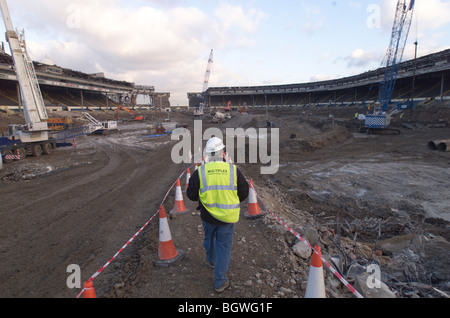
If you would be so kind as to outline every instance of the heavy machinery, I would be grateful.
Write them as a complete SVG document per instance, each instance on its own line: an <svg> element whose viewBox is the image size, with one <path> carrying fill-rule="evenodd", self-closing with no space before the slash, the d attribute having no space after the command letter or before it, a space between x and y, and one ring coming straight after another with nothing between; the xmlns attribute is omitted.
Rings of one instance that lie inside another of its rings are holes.
<svg viewBox="0 0 450 318"><path fill-rule="evenodd" d="M47 121L49 129L57 131L63 130L68 128L73 125L73 119L67 116L63 116L65 117L60 117L48 118Z"/></svg>
<svg viewBox="0 0 450 318"><path fill-rule="evenodd" d="M211 121L213 123L220 123L225 122L231 119L231 115L229 113L225 113L225 114L220 112L216 112L213 117Z"/></svg>
<svg viewBox="0 0 450 318"><path fill-rule="evenodd" d="M365 117L365 125L364 130L369 133L399 133L400 131L389 128L392 116L397 113L411 106L398 104L394 109L388 111L396 80L398 76L399 68L402 59L412 20L414 9L415 0L398 0L390 43L386 57L386 65L384 78L380 85L379 100Z"/></svg>
<svg viewBox="0 0 450 318"><path fill-rule="evenodd" d="M225 114L224 114L220 112L216 112L214 116L211 121L213 123L217 123L221 122L220 123L225 121Z"/></svg>
<svg viewBox="0 0 450 318"><path fill-rule="evenodd" d="M209 81L213 63L213 49L211 49L210 55L208 61L207 68L203 85L203 87L201 95L198 95L200 102L199 104L194 111L194 117L196 117L203 116L204 112L205 102L206 97L205 95L209 85Z"/></svg>
<svg viewBox="0 0 450 318"><path fill-rule="evenodd" d="M121 105L119 105L116 110L115 116L115 120L119 119L118 118L118 114L120 110L123 110L129 112L133 119L134 120L138 121L142 121L144 120L143 116L137 116L129 109Z"/></svg>
<svg viewBox="0 0 450 318"><path fill-rule="evenodd" d="M89 121L90 121L89 128L87 132L87 134L91 134L92 133L97 134L101 134L106 135L118 131L117 121L111 121L101 122L99 121L91 115L89 113L83 112L82 115L85 118Z"/></svg>
<svg viewBox="0 0 450 318"><path fill-rule="evenodd" d="M196 108L193 113L194 117L200 117L204 115L204 104L202 103L200 103Z"/></svg>
<svg viewBox="0 0 450 318"><path fill-rule="evenodd" d="M56 141L49 136L48 116L40 89L33 63L27 52L24 33L16 32L13 26L6 0L0 0L0 5L4 22L6 29L6 38L10 46L22 98L23 108L26 125L9 125L8 136L0 137L0 148L2 156L8 155L11 153L19 153L21 158L30 155L39 156L43 153L48 154L56 147Z"/></svg>
<svg viewBox="0 0 450 318"><path fill-rule="evenodd" d="M241 116L244 111L246 112L247 105L245 104L247 103L244 103L240 110L240 114Z"/></svg>
<svg viewBox="0 0 450 318"><path fill-rule="evenodd" d="M225 112L230 112L232 110L231 106L231 102L230 100L227 104L227 107L223 109Z"/></svg>

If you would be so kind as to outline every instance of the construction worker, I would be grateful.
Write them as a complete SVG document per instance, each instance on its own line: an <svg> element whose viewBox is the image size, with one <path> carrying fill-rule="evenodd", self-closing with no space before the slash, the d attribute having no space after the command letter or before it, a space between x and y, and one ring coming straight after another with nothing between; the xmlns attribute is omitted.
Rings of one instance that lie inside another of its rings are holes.
<svg viewBox="0 0 450 318"><path fill-rule="evenodd" d="M234 225L239 221L240 209L240 203L247 199L249 192L249 186L245 178L236 166L225 162L224 157L224 150L225 146L220 138L214 137L207 142L206 151L210 162L200 166L198 170L194 172L189 181L189 185L187 191L188 198L193 201L199 201L199 206L204 232L204 240L203 244L209 264L214 270L215 277L214 281L214 285L216 292L223 292L229 285L229 281L226 275L230 263L232 243L234 231Z"/></svg>

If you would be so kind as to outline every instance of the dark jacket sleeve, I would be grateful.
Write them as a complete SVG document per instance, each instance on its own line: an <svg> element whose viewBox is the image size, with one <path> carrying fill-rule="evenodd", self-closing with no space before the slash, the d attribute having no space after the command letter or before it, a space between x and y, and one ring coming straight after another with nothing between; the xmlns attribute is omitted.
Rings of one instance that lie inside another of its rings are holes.
<svg viewBox="0 0 450 318"><path fill-rule="evenodd" d="M198 171L197 169L192 175L189 180L189 183L188 188L186 192L188 198L192 201L199 201L199 197L200 183Z"/></svg>
<svg viewBox="0 0 450 318"><path fill-rule="evenodd" d="M245 201L248 197L249 193L249 185L246 179L242 173L240 172L238 168L237 167L237 171L238 181L237 179L238 187L238 196L241 202Z"/></svg>

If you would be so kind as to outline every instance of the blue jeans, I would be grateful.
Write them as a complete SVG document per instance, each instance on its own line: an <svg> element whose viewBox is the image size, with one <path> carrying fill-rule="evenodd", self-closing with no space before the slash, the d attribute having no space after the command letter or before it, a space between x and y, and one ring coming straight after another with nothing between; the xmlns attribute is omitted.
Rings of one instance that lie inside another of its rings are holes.
<svg viewBox="0 0 450 318"><path fill-rule="evenodd" d="M234 224L220 225L213 225L202 221L204 230L204 241L203 245L205 249L207 259L214 268L215 277L214 284L215 288L220 288L225 283L226 279L225 275L228 269L230 263L232 243L234 231Z"/></svg>

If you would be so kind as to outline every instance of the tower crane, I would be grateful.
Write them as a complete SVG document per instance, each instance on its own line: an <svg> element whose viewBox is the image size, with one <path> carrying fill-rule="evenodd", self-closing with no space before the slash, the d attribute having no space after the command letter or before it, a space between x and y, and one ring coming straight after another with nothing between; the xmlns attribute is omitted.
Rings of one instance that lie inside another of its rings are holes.
<svg viewBox="0 0 450 318"><path fill-rule="evenodd" d="M213 49L211 49L210 55L208 61L203 87L201 95L199 97L201 100L198 107L197 108L194 112L194 116L202 116L203 114L203 110L205 103L206 96L205 96L209 85L209 81L211 73L213 62Z"/></svg>
<svg viewBox="0 0 450 318"><path fill-rule="evenodd" d="M32 61L28 54L25 41L24 32L20 33L15 30L12 23L6 0L0 0L0 6L6 30L6 38L9 43L16 73L22 97L23 107L26 125L9 125L9 137L1 137L0 144L2 155L7 154L12 151L19 151L21 157L31 154L38 156L44 153L50 153L56 146L56 142L49 137L48 117L36 74Z"/></svg>
<svg viewBox="0 0 450 318"><path fill-rule="evenodd" d="M390 43L386 56L386 66L383 80L380 84L379 101L373 108L372 114L366 115L365 122L365 128L369 131L384 129L389 129L391 118L394 114L402 110L399 106L388 112L388 109L394 89L395 83L398 76L399 68L403 55L410 29L414 10L415 0L398 0L396 10Z"/></svg>

